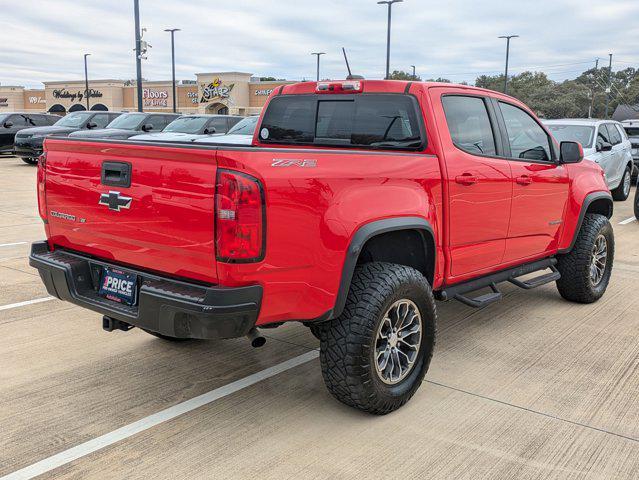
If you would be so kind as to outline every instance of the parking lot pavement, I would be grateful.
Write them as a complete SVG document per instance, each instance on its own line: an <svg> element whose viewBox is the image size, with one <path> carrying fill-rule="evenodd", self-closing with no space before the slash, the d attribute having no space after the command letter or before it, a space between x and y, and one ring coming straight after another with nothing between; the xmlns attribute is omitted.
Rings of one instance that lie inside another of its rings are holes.
<svg viewBox="0 0 639 480"><path fill-rule="evenodd" d="M317 348L318 343L304 326L292 325L264 332L270 338L263 349L252 349L244 339L221 342L168 343L137 330L107 334L101 330L100 315L54 300L0 310L0 425L0 476L21 469L169 409L174 409L207 392L221 393L208 403L114 441L104 441L102 447L46 473L43 478L261 478L636 478L639 468L639 296L636 289L639 276L639 222L619 224L632 216L632 202L615 203L616 260L611 283L606 296L595 305L577 305L562 301L552 284L530 292L504 287L505 300L480 311L455 303L438 304L440 315L438 345L426 381L411 402L397 412L384 417L371 417L338 404L325 390L314 354L300 365L224 393L225 389ZM26 208L0 198L0 243L32 242L44 236L35 208L35 169L15 159L0 157L0 188L13 188L30 207ZM47 296L38 277L27 265L28 244L0 247L0 307Z"/></svg>

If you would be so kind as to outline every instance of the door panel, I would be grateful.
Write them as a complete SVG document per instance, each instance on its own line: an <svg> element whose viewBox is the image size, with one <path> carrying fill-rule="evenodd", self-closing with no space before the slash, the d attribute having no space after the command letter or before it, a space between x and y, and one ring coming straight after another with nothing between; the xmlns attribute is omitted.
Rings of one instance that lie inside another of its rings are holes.
<svg viewBox="0 0 639 480"><path fill-rule="evenodd" d="M497 107L506 137L504 141L507 145L513 177L513 194L511 215L504 257L503 261L507 263L527 259L554 252L557 248L569 186L567 170L564 166L555 163L553 144L549 134L530 113L520 107L504 102L499 102Z"/></svg>
<svg viewBox="0 0 639 480"><path fill-rule="evenodd" d="M494 135L495 125L485 100L481 97L458 94L456 89L431 89L433 102L440 125L447 125L448 131L441 129L441 139L446 162L445 181L448 187L449 207L448 237L450 260L449 279L453 281L457 278L473 272L494 268L502 263L509 223L512 198L512 176L509 161L496 157L500 144Z"/></svg>

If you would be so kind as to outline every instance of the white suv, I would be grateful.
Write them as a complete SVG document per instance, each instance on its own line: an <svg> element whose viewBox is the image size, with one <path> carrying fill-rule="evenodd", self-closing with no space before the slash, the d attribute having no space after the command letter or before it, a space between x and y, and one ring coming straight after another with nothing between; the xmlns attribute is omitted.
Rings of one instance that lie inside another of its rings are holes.
<svg viewBox="0 0 639 480"><path fill-rule="evenodd" d="M623 201L627 199L630 193L633 168L632 148L631 143L621 123L609 120L581 119L562 119L560 120L546 120L544 123L558 142L567 141L575 141L581 143L584 149L585 158L595 162L604 170L608 186L612 193L615 200Z"/></svg>

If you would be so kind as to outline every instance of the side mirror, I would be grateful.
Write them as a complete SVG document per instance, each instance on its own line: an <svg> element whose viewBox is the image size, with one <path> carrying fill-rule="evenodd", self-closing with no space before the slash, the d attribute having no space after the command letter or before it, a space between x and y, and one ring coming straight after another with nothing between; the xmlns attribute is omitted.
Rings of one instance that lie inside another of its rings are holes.
<svg viewBox="0 0 639 480"><path fill-rule="evenodd" d="M97 127L98 125L94 122L88 122L86 126L88 130L89 129L92 129Z"/></svg>
<svg viewBox="0 0 639 480"><path fill-rule="evenodd" d="M584 153L582 145L577 142L565 141L560 143L560 163L565 164L571 164L578 163L582 161L584 157Z"/></svg>
<svg viewBox="0 0 639 480"><path fill-rule="evenodd" d="M3 124L4 128L10 128L14 125L13 122L9 121L8 121Z"/></svg>
<svg viewBox="0 0 639 480"><path fill-rule="evenodd" d="M145 132L147 132L153 130L153 125L151 124L145 124L142 126L142 130Z"/></svg>
<svg viewBox="0 0 639 480"><path fill-rule="evenodd" d="M602 152L611 151L612 149L612 144L609 143L604 141L605 142L598 143L596 149L598 152Z"/></svg>
<svg viewBox="0 0 639 480"><path fill-rule="evenodd" d="M213 127L206 127L203 133L208 135L209 134L214 134L216 133L216 129Z"/></svg>

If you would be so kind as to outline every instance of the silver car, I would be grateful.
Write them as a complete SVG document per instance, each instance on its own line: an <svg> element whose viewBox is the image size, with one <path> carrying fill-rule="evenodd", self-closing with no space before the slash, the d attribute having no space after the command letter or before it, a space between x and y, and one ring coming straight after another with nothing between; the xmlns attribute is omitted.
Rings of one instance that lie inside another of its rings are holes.
<svg viewBox="0 0 639 480"><path fill-rule="evenodd" d="M558 142L567 141L575 141L581 143L584 149L585 158L599 164L604 171L606 180L615 200L623 201L628 198L631 188L631 178L633 170L632 145L622 125L618 122L607 120L583 119L562 119L560 120L545 120L545 124Z"/></svg>
<svg viewBox="0 0 639 480"><path fill-rule="evenodd" d="M634 176L637 176L639 169L639 119L632 120L625 120L621 122L621 123L627 134L631 142L632 146L632 154L634 161L636 167Z"/></svg>

